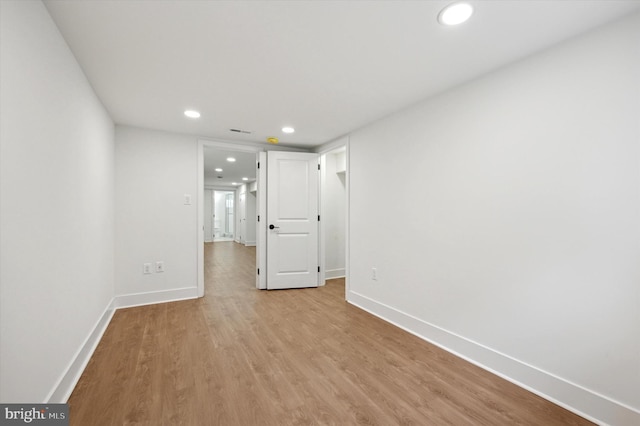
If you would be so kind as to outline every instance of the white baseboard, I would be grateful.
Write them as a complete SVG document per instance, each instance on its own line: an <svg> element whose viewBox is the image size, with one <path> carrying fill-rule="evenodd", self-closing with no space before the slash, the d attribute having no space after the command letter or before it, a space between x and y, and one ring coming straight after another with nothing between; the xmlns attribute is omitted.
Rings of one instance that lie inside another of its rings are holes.
<svg viewBox="0 0 640 426"><path fill-rule="evenodd" d="M601 424L621 426L640 425L640 411L525 363L487 347L412 316L389 306L378 302L356 292L350 291L347 298L348 302L408 332L505 379L579 415L591 421Z"/></svg>
<svg viewBox="0 0 640 426"><path fill-rule="evenodd" d="M249 247L254 246L256 246L256 241L246 241L244 244L244 245Z"/></svg>
<svg viewBox="0 0 640 426"><path fill-rule="evenodd" d="M325 279L327 279L344 278L346 273L345 272L345 268L340 268L338 269L329 269L325 270Z"/></svg>
<svg viewBox="0 0 640 426"><path fill-rule="evenodd" d="M45 403L66 403L80 378L89 361L108 326L115 311L112 299L75 355L55 387L48 396Z"/></svg>
<svg viewBox="0 0 640 426"><path fill-rule="evenodd" d="M176 289L160 291L132 294L116 296L114 299L114 307L117 309L153 304L170 302L189 299L193 299L198 297L198 291L197 287L190 287L188 288Z"/></svg>

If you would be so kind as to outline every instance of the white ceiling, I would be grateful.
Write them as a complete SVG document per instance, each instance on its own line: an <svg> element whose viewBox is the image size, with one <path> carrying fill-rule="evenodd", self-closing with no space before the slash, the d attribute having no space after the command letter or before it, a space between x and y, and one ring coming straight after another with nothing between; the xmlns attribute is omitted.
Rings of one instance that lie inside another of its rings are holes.
<svg viewBox="0 0 640 426"><path fill-rule="evenodd" d="M256 178L256 157L255 153L239 152L225 150L217 148L204 148L204 163L205 167L204 174L205 184L219 186L232 187L234 182L240 184L253 182ZM229 157L233 157L237 160L232 163L225 160ZM222 168L223 172L216 172L214 168ZM249 181L242 181L243 177L249 178Z"/></svg>
<svg viewBox="0 0 640 426"><path fill-rule="evenodd" d="M458 27L442 27L436 20L439 10L451 1L285 1L125 0L48 0L47 7L94 88L116 123L230 140L264 142L267 136L278 136L282 144L303 147L320 145L423 99L619 17L640 10L640 0L471 1L476 12L470 21ZM203 113L199 120L186 119L182 113L190 107ZM285 124L297 128L293 135L284 135L280 130ZM252 130L250 135L229 132L230 128Z"/></svg>

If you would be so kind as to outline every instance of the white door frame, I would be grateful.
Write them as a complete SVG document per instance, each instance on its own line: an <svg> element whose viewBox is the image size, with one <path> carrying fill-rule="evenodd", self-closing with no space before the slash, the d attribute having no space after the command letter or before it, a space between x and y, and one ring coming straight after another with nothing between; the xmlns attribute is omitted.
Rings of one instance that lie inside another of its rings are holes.
<svg viewBox="0 0 640 426"><path fill-rule="evenodd" d="M266 279L267 275L266 254L266 237L267 227L266 223L267 219L266 214L267 209L266 196L267 183L266 174L267 154L264 150L263 152L258 153L258 167L256 179L258 183L257 192L256 207L258 218L256 233L256 253L258 266L258 270L256 276L256 288L263 290L267 289Z"/></svg>
<svg viewBox="0 0 640 426"><path fill-rule="evenodd" d="M320 194L324 193L326 183L325 180L325 164L322 164L326 158L326 154L343 147L346 149L346 163L345 184L346 188L345 223L345 301L349 293L350 277L349 279L350 263L350 239L349 235L350 224L349 220L350 204L350 196L349 159L350 152L349 147L349 137L345 136L337 140L318 147L315 152L321 156L321 173L320 181L321 189ZM320 201L320 209L321 215L319 235L320 247L320 260L321 272L319 278L319 285L325 285L326 281L325 273L326 263L325 249L326 239L325 221L322 220L322 216L326 216L325 209L327 204L323 204L321 196Z"/></svg>

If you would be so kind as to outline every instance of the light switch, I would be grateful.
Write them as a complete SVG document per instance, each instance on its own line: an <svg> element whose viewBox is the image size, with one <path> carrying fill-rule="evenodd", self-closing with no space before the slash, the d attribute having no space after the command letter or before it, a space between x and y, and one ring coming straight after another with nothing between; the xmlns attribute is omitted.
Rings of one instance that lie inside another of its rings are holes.
<svg viewBox="0 0 640 426"><path fill-rule="evenodd" d="M189 194L184 194L184 205L191 205L192 203L191 195Z"/></svg>

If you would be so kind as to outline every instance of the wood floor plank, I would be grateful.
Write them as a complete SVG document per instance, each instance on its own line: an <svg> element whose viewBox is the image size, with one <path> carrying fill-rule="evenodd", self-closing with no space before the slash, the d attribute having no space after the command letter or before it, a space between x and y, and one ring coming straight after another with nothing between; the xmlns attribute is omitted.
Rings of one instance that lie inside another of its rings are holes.
<svg viewBox="0 0 640 426"><path fill-rule="evenodd" d="M315 289L260 291L255 289L255 250L232 242L205 244L205 298L118 310L69 400L71 425L241 425L587 425L588 421L365 312L344 302L344 279L330 280L326 286Z"/></svg>

